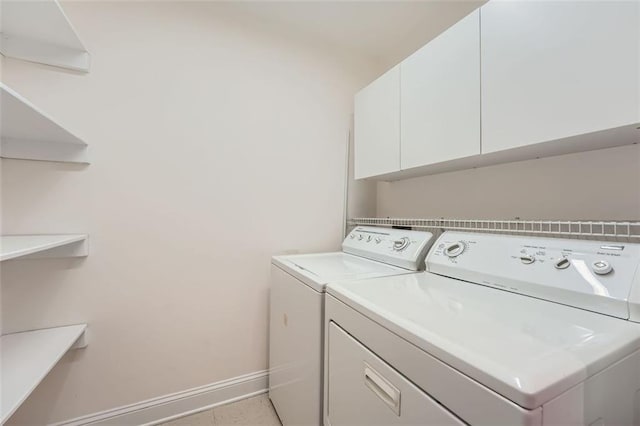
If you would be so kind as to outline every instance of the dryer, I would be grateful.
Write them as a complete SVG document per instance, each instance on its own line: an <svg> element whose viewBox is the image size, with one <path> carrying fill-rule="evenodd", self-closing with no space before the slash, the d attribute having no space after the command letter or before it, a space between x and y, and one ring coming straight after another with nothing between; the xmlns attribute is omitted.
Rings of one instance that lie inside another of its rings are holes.
<svg viewBox="0 0 640 426"><path fill-rule="evenodd" d="M359 424L376 425L432 424L445 425L640 425L640 245L636 244L451 232L444 232L427 256L427 272L412 275L333 283L327 287L325 362L325 425L338 426Z"/></svg>
<svg viewBox="0 0 640 426"><path fill-rule="evenodd" d="M432 233L398 229L359 226L352 230L342 243L342 252L281 256L273 256L271 271L269 356L269 396L281 420L284 425L320 425L322 421L323 375L322 370L325 287L330 281L364 279L410 274L424 268L424 258L434 239Z"/></svg>

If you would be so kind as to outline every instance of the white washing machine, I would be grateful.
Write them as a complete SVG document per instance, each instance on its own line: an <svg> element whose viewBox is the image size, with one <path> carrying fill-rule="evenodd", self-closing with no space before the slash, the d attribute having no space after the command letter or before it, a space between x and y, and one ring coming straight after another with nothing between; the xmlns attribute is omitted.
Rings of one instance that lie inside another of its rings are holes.
<svg viewBox="0 0 640 426"><path fill-rule="evenodd" d="M635 244L450 232L443 233L427 256L427 273L330 284L327 289L326 305L325 380L325 426L414 424L457 425L640 425L640 245Z"/></svg>
<svg viewBox="0 0 640 426"><path fill-rule="evenodd" d="M341 252L273 257L271 273L270 333L269 340L269 395L278 414L284 425L318 425L322 424L323 366L324 291L327 283L336 280L362 279L414 273L423 267L426 254L433 240L432 233L392 229L365 227L356 227L344 240Z"/></svg>

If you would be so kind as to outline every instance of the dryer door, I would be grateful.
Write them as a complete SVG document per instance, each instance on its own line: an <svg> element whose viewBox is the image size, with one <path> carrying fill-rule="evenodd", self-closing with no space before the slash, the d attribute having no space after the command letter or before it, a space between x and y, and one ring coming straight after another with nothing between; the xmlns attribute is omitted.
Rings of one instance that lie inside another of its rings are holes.
<svg viewBox="0 0 640 426"><path fill-rule="evenodd" d="M414 425L418 424L461 425L465 424L429 396L414 385L339 327L333 322L329 325L328 358L328 424L332 426L353 425Z"/></svg>

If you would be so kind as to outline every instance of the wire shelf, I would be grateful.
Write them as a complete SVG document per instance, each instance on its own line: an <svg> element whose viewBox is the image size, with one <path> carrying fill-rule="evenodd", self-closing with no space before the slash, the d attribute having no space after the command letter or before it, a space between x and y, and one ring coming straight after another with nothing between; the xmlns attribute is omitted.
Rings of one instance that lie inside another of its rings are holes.
<svg viewBox="0 0 640 426"><path fill-rule="evenodd" d="M640 222L622 221L554 221L532 220L480 220L458 219L415 219L393 218L352 218L348 223L353 226L361 225L394 227L409 227L413 229L428 230L452 230L472 232L500 233L538 236L621 241L640 242Z"/></svg>

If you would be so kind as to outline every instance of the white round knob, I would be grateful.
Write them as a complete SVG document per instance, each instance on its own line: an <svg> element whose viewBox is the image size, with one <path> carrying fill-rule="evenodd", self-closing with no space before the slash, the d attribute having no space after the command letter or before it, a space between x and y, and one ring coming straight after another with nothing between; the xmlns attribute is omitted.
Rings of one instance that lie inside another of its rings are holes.
<svg viewBox="0 0 640 426"><path fill-rule="evenodd" d="M523 264L531 264L535 262L535 257L531 255L524 255L520 256L520 259Z"/></svg>
<svg viewBox="0 0 640 426"><path fill-rule="evenodd" d="M370 234L368 237L367 235L367 240L365 241L370 242L372 240L372 236Z"/></svg>
<svg viewBox="0 0 640 426"><path fill-rule="evenodd" d="M570 265L570 260L566 257L561 257L561 258L555 261L554 263L554 267L557 269L565 269L569 267Z"/></svg>
<svg viewBox="0 0 640 426"><path fill-rule="evenodd" d="M411 240L407 237L402 237L401 239L394 241L393 245L393 249L397 251L401 251L405 249L409 244Z"/></svg>
<svg viewBox="0 0 640 426"><path fill-rule="evenodd" d="M375 243L378 244L382 241L380 237L376 237L375 239Z"/></svg>
<svg viewBox="0 0 640 426"><path fill-rule="evenodd" d="M353 239L355 238L355 234L350 234L350 238Z"/></svg>
<svg viewBox="0 0 640 426"><path fill-rule="evenodd" d="M599 275L605 275L611 272L613 269L611 265L608 261L604 260L599 260L592 263L592 268L595 273Z"/></svg>
<svg viewBox="0 0 640 426"><path fill-rule="evenodd" d="M358 235L358 240L362 240L363 239L363 235L361 234Z"/></svg>
<svg viewBox="0 0 640 426"><path fill-rule="evenodd" d="M451 258L456 257L463 253L466 248L466 244L462 241L458 241L447 246L444 251L447 256Z"/></svg>

